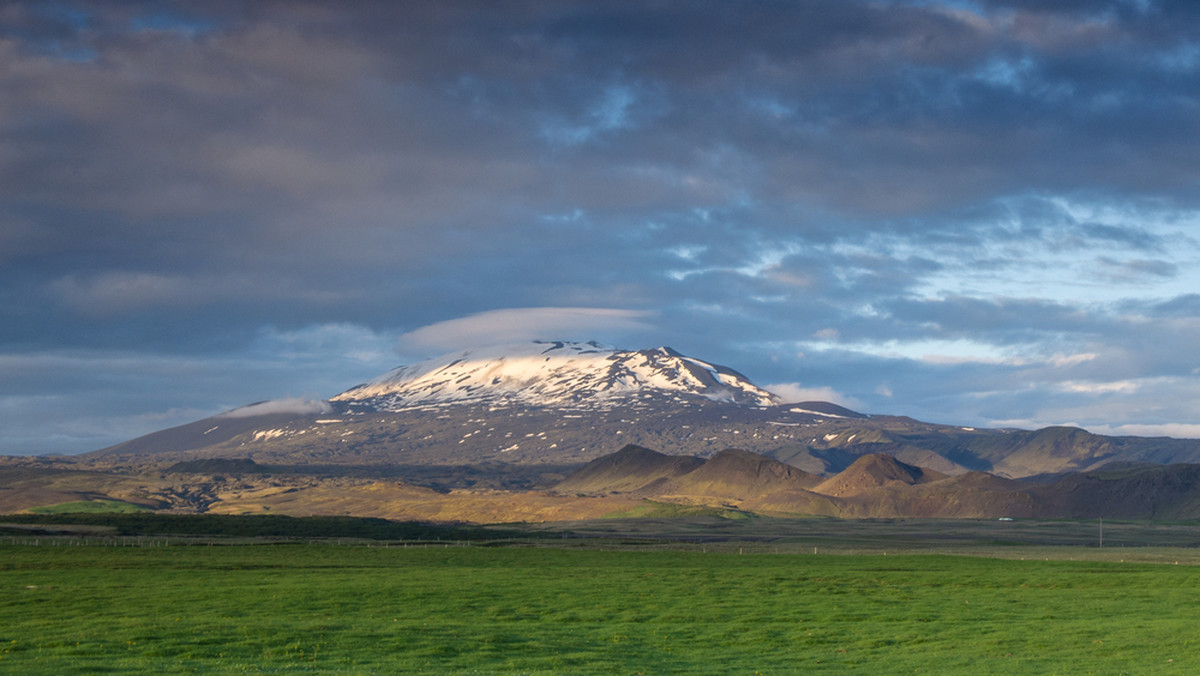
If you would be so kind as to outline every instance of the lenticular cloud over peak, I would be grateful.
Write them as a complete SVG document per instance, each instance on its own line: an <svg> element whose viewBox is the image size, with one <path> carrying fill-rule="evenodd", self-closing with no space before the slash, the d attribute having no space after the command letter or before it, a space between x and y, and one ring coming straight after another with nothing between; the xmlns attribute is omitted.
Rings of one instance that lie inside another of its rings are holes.
<svg viewBox="0 0 1200 676"><path fill-rule="evenodd" d="M535 307L492 310L435 323L403 334L398 341L401 352L435 351L442 352L496 345L507 345L542 339L574 339L587 340L594 336L605 337L647 329L646 319L653 314L647 311L604 308L570 307Z"/></svg>

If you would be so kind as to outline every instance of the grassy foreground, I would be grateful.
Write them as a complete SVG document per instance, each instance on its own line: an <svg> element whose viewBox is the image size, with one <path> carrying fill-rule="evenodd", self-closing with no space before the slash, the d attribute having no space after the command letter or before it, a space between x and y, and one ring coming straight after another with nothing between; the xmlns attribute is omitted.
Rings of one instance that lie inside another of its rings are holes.
<svg viewBox="0 0 1200 676"><path fill-rule="evenodd" d="M398 548L303 545L132 548L0 545L0 673L244 672L443 673L940 673L1197 673L1200 669L1194 609L1200 606L1200 570L1187 566L1065 561L1021 561L949 556L845 556L479 547Z"/></svg>

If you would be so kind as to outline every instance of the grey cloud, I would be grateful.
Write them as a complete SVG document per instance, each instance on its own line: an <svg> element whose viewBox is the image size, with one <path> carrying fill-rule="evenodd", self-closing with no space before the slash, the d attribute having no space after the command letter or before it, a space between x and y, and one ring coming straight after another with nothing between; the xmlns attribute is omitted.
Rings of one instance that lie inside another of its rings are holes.
<svg viewBox="0 0 1200 676"><path fill-rule="evenodd" d="M1163 238L1136 226L1119 227L1098 223L1084 223L1079 226L1081 236L1086 240L1103 240L1126 245L1132 249L1146 251L1162 251L1165 245Z"/></svg>
<svg viewBox="0 0 1200 676"><path fill-rule="evenodd" d="M282 189L277 198L334 194L335 201L367 196L376 190L407 190L396 183L409 171L440 180L425 182L459 191L488 175L525 175L528 184L547 181L546 169L557 167L580 171L582 157L549 155L549 166L509 164L496 171L460 173L446 160L462 153L461 141L471 140L470 165L479 167L480 153L536 150L547 111L561 110L566 120L580 117L569 110L580 100L600 100L615 88L611 83L574 84L613 77L587 58L604 63L613 58L611 49L598 49L609 39L628 45L626 77L654 84L659 109L672 111L609 140L605 152L614 163L598 181L585 170L574 184L561 184L565 207L573 201L587 203L598 187L607 206L634 198L654 186L665 199L695 197L671 183L671 177L694 175L701 180L715 170L697 163L697 157L681 151L701 138L700 147L727 145L740 155L761 154L765 161L750 161L749 172L778 177L766 184L750 183L746 187L785 199L833 200L840 208L891 209L909 210L946 200L947 196L977 194L985 186L978 179L994 180L1002 171L957 172L954 165L963 155L962 134L947 133L958 124L971 122L965 115L952 115L944 132L918 127L898 117L907 107L898 100L878 100L869 84L840 93L846 100L833 99L815 104L830 110L826 121L834 130L815 139L779 138L779 133L793 126L763 119L747 127L740 122L754 118L737 103L741 97L716 98L710 80L707 89L677 74L678 67L637 71L643 60L685 54L688 50L657 50L658 41L695 39L694 34L679 35L656 24L646 31L656 38L637 41L638 31L617 36L604 32L605 22L578 21L570 30L554 30L554 19L535 9L514 13L486 31L452 11L426 13L424 8L413 12L418 20L432 21L453 34L452 27L496 43L514 40L514 35L532 34L567 45L597 43L597 53L563 47L550 51L555 68L533 79L514 62L510 71L492 72L472 56L485 50L465 50L453 73L442 58L428 62L430 53L445 57L444 48L425 40L419 59L392 41L378 40L352 44L329 28L317 29L314 22L294 22L258 35L254 24L238 23L209 39L217 47L201 53L215 55L198 62L172 60L161 44L163 36L122 46L130 56L113 59L118 63L132 62L134 53L164 64L154 93L176 91L177 106L156 103L160 118L176 125L193 117L206 147L195 152L199 166L224 190L219 199L205 199L205 181L171 180L172 172L153 172L136 178L172 182L149 192L171 196L171 203L186 203L191 193L194 203L218 203L243 190L242 201L253 197L256 204ZM832 10L827 6L823 12L799 8L792 22L802 21L822 37L816 47L790 36L784 41L781 26L792 27L787 16L755 21L735 13L732 37L720 37L707 51L745 52L744 42L734 42L740 22L780 38L763 46L767 63L776 64L780 75L764 79L764 88L805 82L810 75L802 68L814 50L828 49L844 65L846 52L877 44L876 38L894 31L898 39L920 28L958 25L949 17L912 8L870 9L860 6ZM461 110L438 88L406 71L394 75L387 70L390 64L407 62L409 57L430 69L419 76L444 79L449 86L466 75L491 82L491 91L515 88L528 96L511 95L500 101L493 128ZM743 58L727 58L710 68L729 74L717 82L728 87L726 79L753 80L764 70ZM254 76L279 90L279 101L292 104L288 113L264 108L250 90L258 81L246 75ZM81 89L85 92L115 84L129 92L130 84L121 82L121 68L100 72L99 83ZM607 24L624 25L620 19L627 14L631 24L646 20L643 12L619 5L604 11L616 15ZM915 116L924 117L929 104L928 89L922 86L909 92ZM431 202L425 210L443 219L463 202L447 198ZM846 114L858 101L878 111L865 118ZM891 73L894 54L870 62L884 74ZM151 199L125 200L123 208L155 208ZM855 192L846 192L847 171L862 175ZM221 116L227 102L245 109L246 116ZM700 12L689 23L724 22L720 17ZM931 170L940 173L944 189L930 193ZM900 62L930 57L911 45L901 52L916 51ZM400 172L408 157L421 158L421 167ZM992 141L1008 148L1033 147L998 137ZM581 69L580 75L566 80L555 74L564 69ZM370 17L370 13L350 12L340 24ZM497 146L498 134L515 131L510 144ZM865 165L851 160L867 151L875 160ZM394 105L393 126L378 113ZM429 199L428 192L410 191L418 204ZM157 159L151 155L136 164L153 169ZM129 105L145 110L135 89ZM145 135L146 116L139 114L137 128ZM521 185L494 185L496 194ZM720 34L715 25L697 35ZM418 134L404 132L409 124L418 124ZM728 184L727 177L717 173L715 184ZM409 23L382 21L403 30ZM266 146L256 136L277 137ZM770 147L780 147L784 152L773 158ZM979 158L996 165L986 150ZM310 59L321 59L322 67L307 65ZM331 127L328 121L340 119L347 124ZM368 83L357 90L349 86L355 81ZM653 164L642 159L653 148ZM98 148L97 156L118 156ZM662 10L663 20L677 18ZM927 44L942 44L942 40L929 38ZM614 190L602 190L615 179ZM97 91L86 99L101 100ZM378 151L364 156L366 146ZM327 140L339 141L336 151ZM654 172L638 171L639 164Z"/></svg>
<svg viewBox="0 0 1200 676"><path fill-rule="evenodd" d="M1151 314L1160 316L1175 317L1200 318L1200 294L1192 293L1175 297L1167 301L1157 304L1150 309Z"/></svg>
<svg viewBox="0 0 1200 676"><path fill-rule="evenodd" d="M1121 281L1136 281L1144 277L1163 278L1171 278L1177 276L1179 272L1179 267L1167 261L1148 259L1137 259L1119 260L1108 257L1101 257L1096 260L1101 269L1099 273L1102 277L1106 277Z"/></svg>

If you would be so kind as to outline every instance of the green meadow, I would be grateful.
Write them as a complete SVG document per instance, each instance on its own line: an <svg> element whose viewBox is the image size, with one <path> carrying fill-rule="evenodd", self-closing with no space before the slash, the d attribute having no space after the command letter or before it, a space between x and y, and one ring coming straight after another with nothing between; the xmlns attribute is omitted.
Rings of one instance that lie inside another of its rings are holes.
<svg viewBox="0 0 1200 676"><path fill-rule="evenodd" d="M1200 672L1196 611L1200 604L1200 572L1193 566L1105 561L1020 560L938 555L840 555L702 550L698 547L652 550L566 546L408 546L306 544L122 547L56 545L0 544L0 673L401 673L547 673L660 674L682 673L923 673L1162 674Z"/></svg>

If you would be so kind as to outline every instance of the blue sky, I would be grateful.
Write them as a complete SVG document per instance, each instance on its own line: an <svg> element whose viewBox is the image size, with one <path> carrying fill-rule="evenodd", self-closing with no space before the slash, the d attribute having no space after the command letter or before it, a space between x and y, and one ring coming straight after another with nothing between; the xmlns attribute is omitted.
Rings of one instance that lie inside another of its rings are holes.
<svg viewBox="0 0 1200 676"><path fill-rule="evenodd" d="M1152 0L1041 2L354 2L0 2L0 453L83 452L262 399L328 397L401 363L496 339L594 339L632 350L663 345L731 367L792 397L830 399L860 410L970 426L1080 425L1101 433L1200 435L1200 4Z"/></svg>

